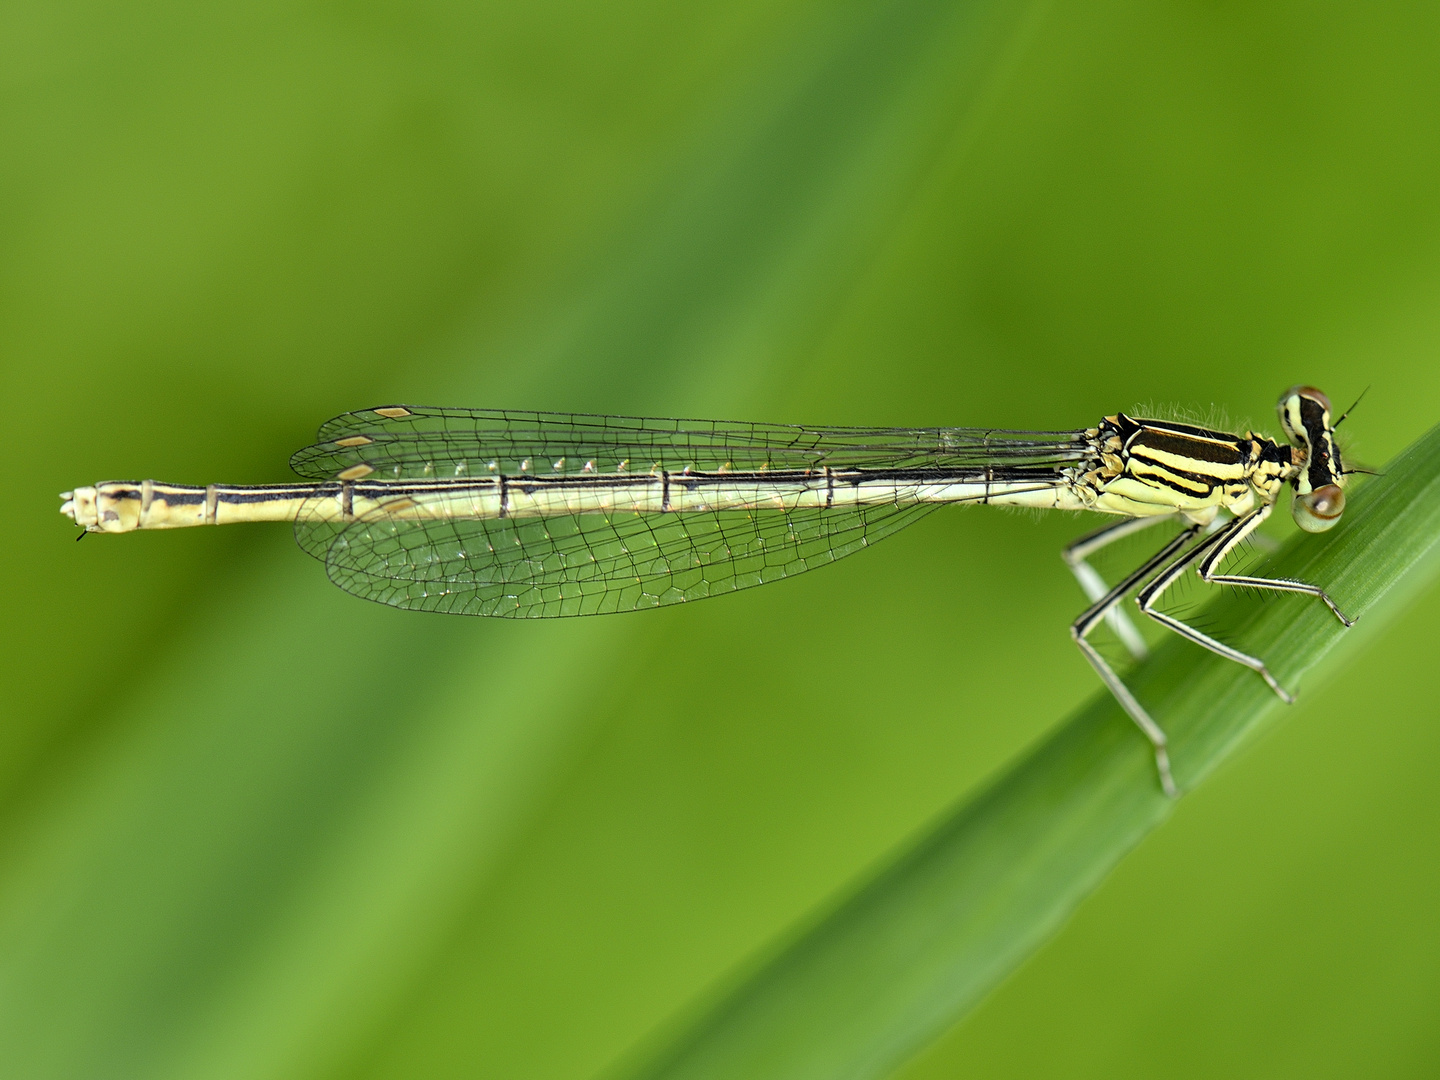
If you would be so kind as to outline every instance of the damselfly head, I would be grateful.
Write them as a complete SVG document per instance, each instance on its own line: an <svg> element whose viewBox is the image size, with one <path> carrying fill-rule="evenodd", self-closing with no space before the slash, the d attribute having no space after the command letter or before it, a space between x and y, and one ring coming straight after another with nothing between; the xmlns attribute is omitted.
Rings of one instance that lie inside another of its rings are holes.
<svg viewBox="0 0 1440 1080"><path fill-rule="evenodd" d="M1277 408L1281 424L1292 445L1302 452L1296 456L1297 469L1291 480L1295 490L1292 506L1292 516L1300 528L1308 532L1323 532L1334 526L1342 514L1345 506L1343 465L1334 441L1334 425L1331 421L1331 405L1327 396L1313 387L1297 386L1290 389L1280 398Z"/></svg>

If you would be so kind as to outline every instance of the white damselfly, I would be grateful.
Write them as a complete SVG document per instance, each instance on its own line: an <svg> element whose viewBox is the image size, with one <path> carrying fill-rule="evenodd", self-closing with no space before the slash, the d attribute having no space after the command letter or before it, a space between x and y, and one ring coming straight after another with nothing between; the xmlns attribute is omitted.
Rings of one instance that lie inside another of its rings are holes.
<svg viewBox="0 0 1440 1080"><path fill-rule="evenodd" d="M1119 605L1133 591L1141 611L1191 641L1256 671L1282 699L1293 700L1261 661L1156 608L1163 593L1192 566L1207 583L1309 594L1320 599L1347 627L1351 621L1319 586L1295 580L1220 572L1222 563L1269 515L1287 483L1293 488L1293 518L1306 532L1329 530L1343 513L1345 478L1327 397L1311 387L1295 387L1279 399L1279 420L1289 442L1116 413L1088 429L1056 432L964 428L872 429L396 406L346 413L321 426L317 443L294 454L290 465L309 483L250 486L107 482L65 493L62 512L91 533L258 521L291 520L301 548L324 563L332 582L357 596L402 608L485 616L552 617L635 610L698 599L770 582L824 565L888 536L943 503L978 503L1106 513L1120 518L1070 545L1063 554L1092 603L1072 624L1073 637L1100 677L1153 745L1162 787L1175 795L1164 733L1088 637L1105 620L1132 654L1143 657L1145 644ZM1164 520L1180 522L1180 533L1112 588L1086 560L1111 542Z"/></svg>

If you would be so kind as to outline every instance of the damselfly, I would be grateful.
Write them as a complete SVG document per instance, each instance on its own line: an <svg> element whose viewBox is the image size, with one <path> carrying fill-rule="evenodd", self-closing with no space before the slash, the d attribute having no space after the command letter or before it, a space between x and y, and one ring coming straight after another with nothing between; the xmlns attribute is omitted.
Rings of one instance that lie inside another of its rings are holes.
<svg viewBox="0 0 1440 1080"><path fill-rule="evenodd" d="M552 617L636 610L703 598L787 577L839 559L893 533L943 503L975 503L1107 513L1120 518L1065 548L1064 558L1092 603L1070 628L1079 648L1152 745L1163 789L1175 795L1163 731L1088 638L1104 620L1138 659L1146 645L1119 605L1134 590L1141 611L1191 641L1256 671L1283 700L1293 700L1260 659L1229 646L1156 607L1162 595L1192 566L1207 583L1309 594L1320 599L1347 627L1352 622L1317 584L1220 571L1223 561L1268 517L1287 483L1293 487L1293 518L1306 532L1329 530L1343 513L1345 478L1326 396L1311 387L1295 387L1281 397L1277 411L1288 445L1254 432L1238 435L1187 424L1115 414L1084 430L1053 431L959 428L871 429L395 406L343 414L320 427L317 443L292 455L292 468L312 483L248 486L107 482L65 493L62 511L89 532L116 532L250 521L292 520L300 547L325 564L330 580L356 596L401 608L486 616ZM1165 519L1181 523L1181 532L1112 588L1087 561L1095 551Z"/></svg>

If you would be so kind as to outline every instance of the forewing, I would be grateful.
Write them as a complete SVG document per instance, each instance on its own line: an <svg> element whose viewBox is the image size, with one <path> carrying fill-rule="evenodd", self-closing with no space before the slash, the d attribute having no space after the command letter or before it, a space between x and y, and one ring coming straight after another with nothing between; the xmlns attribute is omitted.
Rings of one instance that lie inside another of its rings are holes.
<svg viewBox="0 0 1440 1080"><path fill-rule="evenodd" d="M321 426L316 444L296 452L290 463L299 475L323 481L351 475L390 479L425 479L503 474L508 476L630 472L780 469L995 465L1061 465L1083 458L1087 445L1081 432L1022 432L993 429L934 428L916 429L817 427L723 421L661 419L550 413L397 406L343 414Z"/></svg>

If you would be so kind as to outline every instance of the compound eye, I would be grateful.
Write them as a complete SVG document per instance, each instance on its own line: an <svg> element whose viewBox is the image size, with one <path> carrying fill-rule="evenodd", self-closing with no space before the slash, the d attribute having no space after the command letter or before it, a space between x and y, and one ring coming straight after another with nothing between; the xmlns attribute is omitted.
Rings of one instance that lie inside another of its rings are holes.
<svg viewBox="0 0 1440 1080"><path fill-rule="evenodd" d="M1306 494L1296 496L1292 503L1292 516L1302 530L1313 533L1323 532L1334 526L1343 513L1345 506L1345 495L1341 488L1335 485L1325 485Z"/></svg>
<svg viewBox="0 0 1440 1080"><path fill-rule="evenodd" d="M1280 397L1279 406L1283 411L1286 402L1295 397L1308 398L1320 404L1327 413L1331 411L1331 403L1327 396L1321 391L1313 387L1304 385L1299 385L1290 388Z"/></svg>

